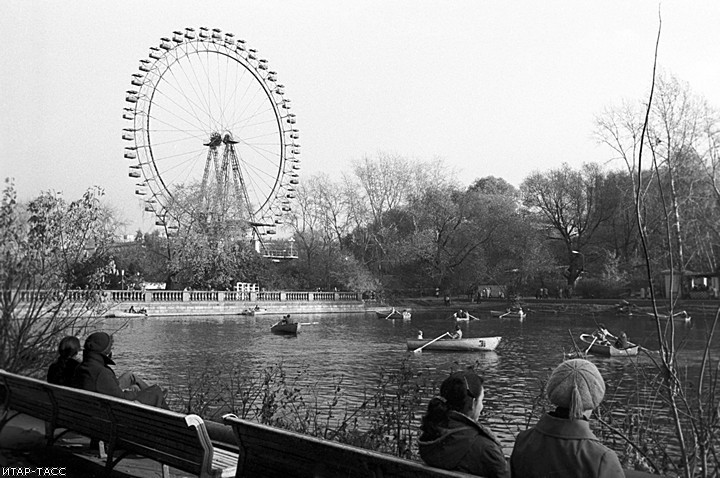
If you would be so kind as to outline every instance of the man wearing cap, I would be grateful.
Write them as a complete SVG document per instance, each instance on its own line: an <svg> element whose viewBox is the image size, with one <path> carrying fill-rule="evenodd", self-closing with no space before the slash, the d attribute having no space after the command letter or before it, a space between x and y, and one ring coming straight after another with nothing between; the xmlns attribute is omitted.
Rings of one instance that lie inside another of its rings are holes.
<svg viewBox="0 0 720 478"><path fill-rule="evenodd" d="M552 477L575 478L624 478L625 475L615 452L603 445L590 429L589 420L591 413L602 401L605 391L605 383L596 366L587 360L573 359L561 363L552 373L546 385L547 398L557 407L554 411L543 415L535 426L518 434L511 457L511 471L513 478L547 478Z"/></svg>
<svg viewBox="0 0 720 478"><path fill-rule="evenodd" d="M116 365L112 358L112 349L113 341L112 336L104 332L95 332L86 337L83 353L83 361L75 370L72 383L77 388L108 395L129 400L137 401L144 404L167 409L168 407L165 402L163 389L156 385L148 386L139 380L137 386L132 386L124 390L110 365Z"/></svg>

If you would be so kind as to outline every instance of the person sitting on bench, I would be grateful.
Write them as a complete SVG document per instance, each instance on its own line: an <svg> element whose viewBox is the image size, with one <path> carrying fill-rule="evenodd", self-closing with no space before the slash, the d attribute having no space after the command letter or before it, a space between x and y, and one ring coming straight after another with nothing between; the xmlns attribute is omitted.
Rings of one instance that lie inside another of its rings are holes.
<svg viewBox="0 0 720 478"><path fill-rule="evenodd" d="M80 340L74 336L67 336L60 340L58 347L58 359L50 365L47 375L47 382L53 384L67 386L71 386L75 370L80 363L77 357L81 349Z"/></svg>
<svg viewBox="0 0 720 478"><path fill-rule="evenodd" d="M499 441L487 427L478 420L484 406L485 391L484 379L471 369L453 373L442 382L439 396L432 398L428 404L427 412L422 419L418 448L421 459L428 465L490 478L510 478L510 471Z"/></svg>
<svg viewBox="0 0 720 478"><path fill-rule="evenodd" d="M94 332L87 337L84 344L83 361L76 369L72 381L72 385L77 388L134 401L161 408L168 409L164 396L164 391L157 385L149 385L131 372L127 372L118 379L113 369L108 366L116 364L112 359L112 350L113 340L112 336L104 332Z"/></svg>

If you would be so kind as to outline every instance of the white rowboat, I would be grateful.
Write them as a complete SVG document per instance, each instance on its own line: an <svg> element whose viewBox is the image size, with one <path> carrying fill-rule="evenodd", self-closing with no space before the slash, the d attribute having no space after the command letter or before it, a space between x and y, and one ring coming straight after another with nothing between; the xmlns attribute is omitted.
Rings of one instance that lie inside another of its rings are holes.
<svg viewBox="0 0 720 478"><path fill-rule="evenodd" d="M499 335L494 337L467 338L459 339L444 339L438 340L426 346L433 339L407 339L407 346L408 350L414 350L424 346L423 350L456 351L467 351L471 352L484 351L492 351L496 349L502 339Z"/></svg>

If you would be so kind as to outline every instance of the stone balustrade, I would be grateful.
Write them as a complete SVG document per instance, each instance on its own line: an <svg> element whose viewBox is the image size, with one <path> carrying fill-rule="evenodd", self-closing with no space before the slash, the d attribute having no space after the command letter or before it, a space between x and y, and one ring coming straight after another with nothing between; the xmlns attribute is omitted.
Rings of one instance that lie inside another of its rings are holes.
<svg viewBox="0 0 720 478"><path fill-rule="evenodd" d="M78 290L59 291L51 290L32 290L20 291L20 302L27 302L39 300L61 300L77 302L87 301L97 297L110 302L146 303L173 302L254 302L311 302L315 301L334 302L362 302L362 294L358 292L340 291L335 292L301 291L267 291L247 292L204 290L102 290L98 291Z"/></svg>

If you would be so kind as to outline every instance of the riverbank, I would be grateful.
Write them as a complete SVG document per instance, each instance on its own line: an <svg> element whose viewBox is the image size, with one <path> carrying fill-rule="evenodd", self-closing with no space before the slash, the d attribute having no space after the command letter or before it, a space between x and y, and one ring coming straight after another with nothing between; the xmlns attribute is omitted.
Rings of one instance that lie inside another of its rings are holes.
<svg viewBox="0 0 720 478"><path fill-rule="evenodd" d="M222 302L206 301L202 302L157 302L149 303L124 302L114 305L105 312L105 316L129 317L122 314L132 307L136 310L144 308L147 312L147 317L200 316L216 315L227 316L244 316L243 312L256 306L264 310L256 315L282 315L290 313L362 313L373 310L378 304L371 305L355 301L268 301L246 302ZM140 313L137 317L144 318Z"/></svg>
<svg viewBox="0 0 720 478"><path fill-rule="evenodd" d="M216 316L242 316L244 311L258 307L264 309L264 314L324 314L361 313L387 310L391 307L399 309L455 311L460 308L471 311L504 310L509 304L507 299L497 298L487 298L477 302L472 301L466 296L451 296L448 301L443 297L396 297L382 301L370 299L358 292L265 291L248 293L227 291L177 291L155 290L142 291L120 290L96 291L91 298L89 291L69 291L65 300L70 304L74 303L83 308L85 314L122 318ZM531 318L532 314L599 313L613 312L622 299L539 299L524 297L519 300ZM686 310L690 312L714 313L720 306L720 300L700 299L689 299L675 302L675 310ZM44 300L49 291L24 291L16 310L20 314L24 308L37 306L37 300ZM648 299L632 298L626 302L649 312L653 303ZM658 300L658 312L667 312L669 304L662 300ZM147 310L147 314L130 314L128 310ZM91 302L95 305L88 309L84 308ZM99 297L100 303L94 302Z"/></svg>
<svg viewBox="0 0 720 478"><path fill-rule="evenodd" d="M369 313L387 310L390 306L398 309L452 311L462 308L471 312L478 311L503 310L508 306L508 300L498 298L484 299L480 302L474 302L462 297L452 297L448 305L443 298L427 297L399 298L384 302L369 300L356 301L352 300L338 301L319 300L311 301L281 301L231 302L202 301L194 302L156 302L148 303L131 301L118 303L109 308L105 315L111 316L118 312L125 312L132 306L135 310L146 309L148 317L183 316L206 316L210 315L241 316L243 311L257 306L263 309L262 315L308 314L357 313ZM520 302L530 317L534 314L591 314L614 313L617 305L622 301L618 299L544 299L522 298ZM720 300L683 300L675 303L675 310L686 310L690 313L714 313L720 306ZM652 302L646 299L634 299L627 302L640 309L651 310ZM667 304L658 301L658 309L661 313L667 310Z"/></svg>
<svg viewBox="0 0 720 478"><path fill-rule="evenodd" d="M623 299L584 299L580 298L566 299L546 299L522 298L518 301L530 315L534 313L545 314L564 314L568 313L585 314L615 313L617 306ZM413 298L399 298L392 301L392 306L400 310L404 308L421 310L425 309L453 311L461 308L470 312L477 311L504 310L509 304L508 300L497 298L483 299L478 303L462 297L451 297L449 305L445 304L444 299L432 297L415 297ZM677 301L674 307L676 311L685 310L691 313L715 313L720 307L720 300L703 300L687 299ZM652 301L648 299L631 299L626 301L634 307L645 310L652 310ZM668 304L664 301L657 301L658 311L662 313L668 309Z"/></svg>

